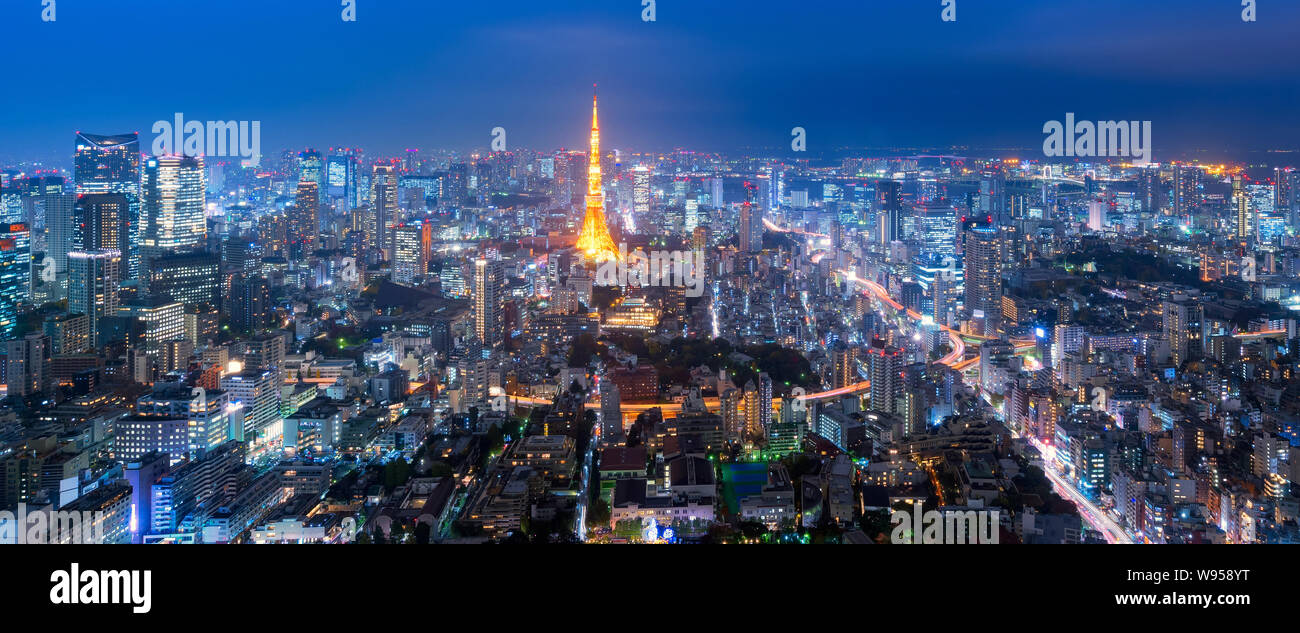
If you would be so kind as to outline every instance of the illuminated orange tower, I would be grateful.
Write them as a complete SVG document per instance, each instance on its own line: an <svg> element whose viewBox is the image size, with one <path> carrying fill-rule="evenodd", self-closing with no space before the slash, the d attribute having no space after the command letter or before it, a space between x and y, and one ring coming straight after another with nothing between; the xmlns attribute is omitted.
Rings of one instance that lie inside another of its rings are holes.
<svg viewBox="0 0 1300 633"><path fill-rule="evenodd" d="M608 230L604 209L604 197L602 187L602 176L600 162L599 132L596 95L593 93L593 107L588 176L588 189L586 197L586 210L582 228L576 246L590 258L600 262L616 259L618 254Z"/></svg>

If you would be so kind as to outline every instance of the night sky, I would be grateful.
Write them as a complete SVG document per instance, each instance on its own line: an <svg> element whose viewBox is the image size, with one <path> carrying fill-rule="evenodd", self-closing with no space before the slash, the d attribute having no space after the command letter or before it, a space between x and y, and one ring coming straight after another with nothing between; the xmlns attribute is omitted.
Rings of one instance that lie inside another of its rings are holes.
<svg viewBox="0 0 1300 633"><path fill-rule="evenodd" d="M67 159L76 130L108 134L138 130L147 149L153 122L183 111L187 119L261 120L263 153L272 157L282 148L352 146L385 153L413 147L486 148L492 127L505 126L509 145L545 149L584 146L592 82L600 83L604 145L628 150L785 148L794 125L807 128L810 154L850 146L1041 148L1043 123L1072 111L1081 119L1152 119L1156 161L1201 148L1209 159L1251 151L1300 148L1300 1L1260 0L1258 23L1242 22L1240 0L957 0L957 23L940 21L941 0L774 1L658 0L656 23L641 22L641 0L359 0L356 23L341 22L339 0L57 0L57 22L40 22L40 0L5 0L0 5L0 48L7 71L0 103L0 161Z"/></svg>

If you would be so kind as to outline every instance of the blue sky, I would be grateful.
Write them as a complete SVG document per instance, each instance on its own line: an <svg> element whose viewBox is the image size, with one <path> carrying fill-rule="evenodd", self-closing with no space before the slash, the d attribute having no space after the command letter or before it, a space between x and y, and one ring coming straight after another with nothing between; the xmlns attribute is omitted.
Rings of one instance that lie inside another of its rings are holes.
<svg viewBox="0 0 1300 633"><path fill-rule="evenodd" d="M630 149L788 147L791 127L807 128L810 153L844 146L1041 147L1043 123L1073 111L1081 119L1152 119L1156 154L1199 149L1226 152L1300 147L1300 37L1300 1L1260 0L1258 22L1242 23L1240 0L957 0L957 23L940 21L941 0L782 1L658 0L656 23L641 22L641 0L562 0L449 2L438 0L358 0L358 21L342 22L340 0L57 0L57 21L40 22L41 0L0 1L0 51L8 71L0 104L0 158L65 157L76 130L100 133L138 131L148 140L153 122L183 111L188 119L261 120L264 154L283 148L354 146L387 153L410 147L486 148L492 127L506 127L509 145L545 149L584 145L591 83L599 82L605 145Z"/></svg>

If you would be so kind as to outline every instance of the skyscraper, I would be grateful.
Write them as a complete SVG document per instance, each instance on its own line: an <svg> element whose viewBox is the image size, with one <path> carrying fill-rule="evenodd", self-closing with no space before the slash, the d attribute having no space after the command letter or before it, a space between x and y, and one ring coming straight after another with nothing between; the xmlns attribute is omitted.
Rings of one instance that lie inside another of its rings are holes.
<svg viewBox="0 0 1300 633"><path fill-rule="evenodd" d="M597 109L597 98L593 94L593 106L585 216L576 248L597 261L608 261L616 258L618 254L609 232L605 215Z"/></svg>
<svg viewBox="0 0 1300 633"><path fill-rule="evenodd" d="M882 180L875 183L877 221L881 243L887 245L893 241L903 239L903 227L901 189L901 183L891 180Z"/></svg>
<svg viewBox="0 0 1300 633"><path fill-rule="evenodd" d="M897 396L902 392L903 384L902 374L903 356L901 349L887 345L883 339L874 338L868 349L868 365L871 378L870 393L870 409L891 414L895 412Z"/></svg>
<svg viewBox="0 0 1300 633"><path fill-rule="evenodd" d="M1200 187L1201 169L1192 166L1176 164L1173 171L1172 214L1177 217L1184 218L1191 215L1200 206Z"/></svg>
<svg viewBox="0 0 1300 633"><path fill-rule="evenodd" d="M143 276L153 258L177 253L201 250L206 247L206 221L205 214L206 188L203 161L202 157L176 156L150 157L146 162L143 183L143 213L140 246L140 256Z"/></svg>
<svg viewBox="0 0 1300 633"><path fill-rule="evenodd" d="M914 209L916 220L917 237L922 253L927 254L954 256L956 252L956 245L958 221L956 211L946 199L938 199L916 205Z"/></svg>
<svg viewBox="0 0 1300 633"><path fill-rule="evenodd" d="M392 278L395 282L407 284L413 283L416 278L423 277L427 274L432 245L432 225L428 223L398 226L394 230L394 248L392 268Z"/></svg>
<svg viewBox="0 0 1300 633"><path fill-rule="evenodd" d="M394 166L389 164L376 164L373 168L373 177L371 183L371 205L372 215L366 228L371 246L383 252L386 258L391 258L392 246L391 230L395 224L398 211L398 185Z"/></svg>
<svg viewBox="0 0 1300 633"><path fill-rule="evenodd" d="M123 194L128 200L127 212L119 218L122 224L121 232L129 250L122 250L126 265L124 272L127 278L133 279L139 276L139 261L138 248L142 224L140 220L142 209L141 182L141 155L137 133L107 136L78 132L75 141L74 171L75 193L79 195L90 194Z"/></svg>
<svg viewBox="0 0 1300 633"><path fill-rule="evenodd" d="M129 200L124 194L79 194L73 212L74 223L72 229L71 249L83 251L106 249L122 251L124 247L129 248L128 237L124 230L125 226L123 219L129 212Z"/></svg>
<svg viewBox="0 0 1300 633"><path fill-rule="evenodd" d="M985 226L977 226L966 231L964 267L965 283L965 306L982 334L991 335L997 332L1001 314L1001 256L999 234L996 228Z"/></svg>
<svg viewBox="0 0 1300 633"><path fill-rule="evenodd" d="M651 204L651 172L647 166L639 164L633 169L633 211L634 217L638 222L649 213Z"/></svg>
<svg viewBox="0 0 1300 633"><path fill-rule="evenodd" d="M46 194L43 199L44 203L47 231L46 253L53 259L56 273L64 273L68 270L67 253L75 248L74 243L75 228L74 211L77 200L76 194L63 192Z"/></svg>
<svg viewBox="0 0 1300 633"><path fill-rule="evenodd" d="M101 328L100 321L104 317L115 316L119 304L118 284L122 262L120 250L101 249L86 251L73 251L68 254L70 267L68 312L87 315L90 325L90 345L97 349L102 343L100 335Z"/></svg>
<svg viewBox="0 0 1300 633"><path fill-rule="evenodd" d="M287 230L288 236L288 258L295 260L302 259L314 249L313 245L317 238L319 228L320 187L315 181L304 179L298 182L294 206L289 213Z"/></svg>
<svg viewBox="0 0 1300 633"><path fill-rule="evenodd" d="M30 230L26 223L16 222L0 223L0 336L7 337L11 336L16 328L18 315L30 300L31 288L31 273Z"/></svg>
<svg viewBox="0 0 1300 633"><path fill-rule="evenodd" d="M503 341L504 295L504 271L500 262L483 259L476 259L474 269L473 290L471 299L473 303L475 335L487 348L495 347Z"/></svg>
<svg viewBox="0 0 1300 633"><path fill-rule="evenodd" d="M738 223L738 248L741 253L755 253L762 250L762 212L755 203L754 199L757 194L757 186L750 182L744 182L745 201L740 207Z"/></svg>
<svg viewBox="0 0 1300 633"><path fill-rule="evenodd" d="M1235 236L1239 243L1243 245L1247 244L1252 233L1249 211L1249 200L1244 185L1244 179L1241 174L1237 174L1232 177L1233 194L1233 201L1235 212Z"/></svg>

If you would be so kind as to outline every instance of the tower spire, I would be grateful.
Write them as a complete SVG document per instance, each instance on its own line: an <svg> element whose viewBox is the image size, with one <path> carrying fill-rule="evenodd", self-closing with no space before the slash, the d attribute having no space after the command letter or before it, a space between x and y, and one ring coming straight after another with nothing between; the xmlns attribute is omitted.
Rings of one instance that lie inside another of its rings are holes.
<svg viewBox="0 0 1300 633"><path fill-rule="evenodd" d="M609 233L604 212L604 200L601 171L597 96L595 92L596 85L593 83L593 102L588 177L588 189L586 199L586 210L582 229L576 246L588 256L598 261L608 261L617 257L617 252Z"/></svg>

